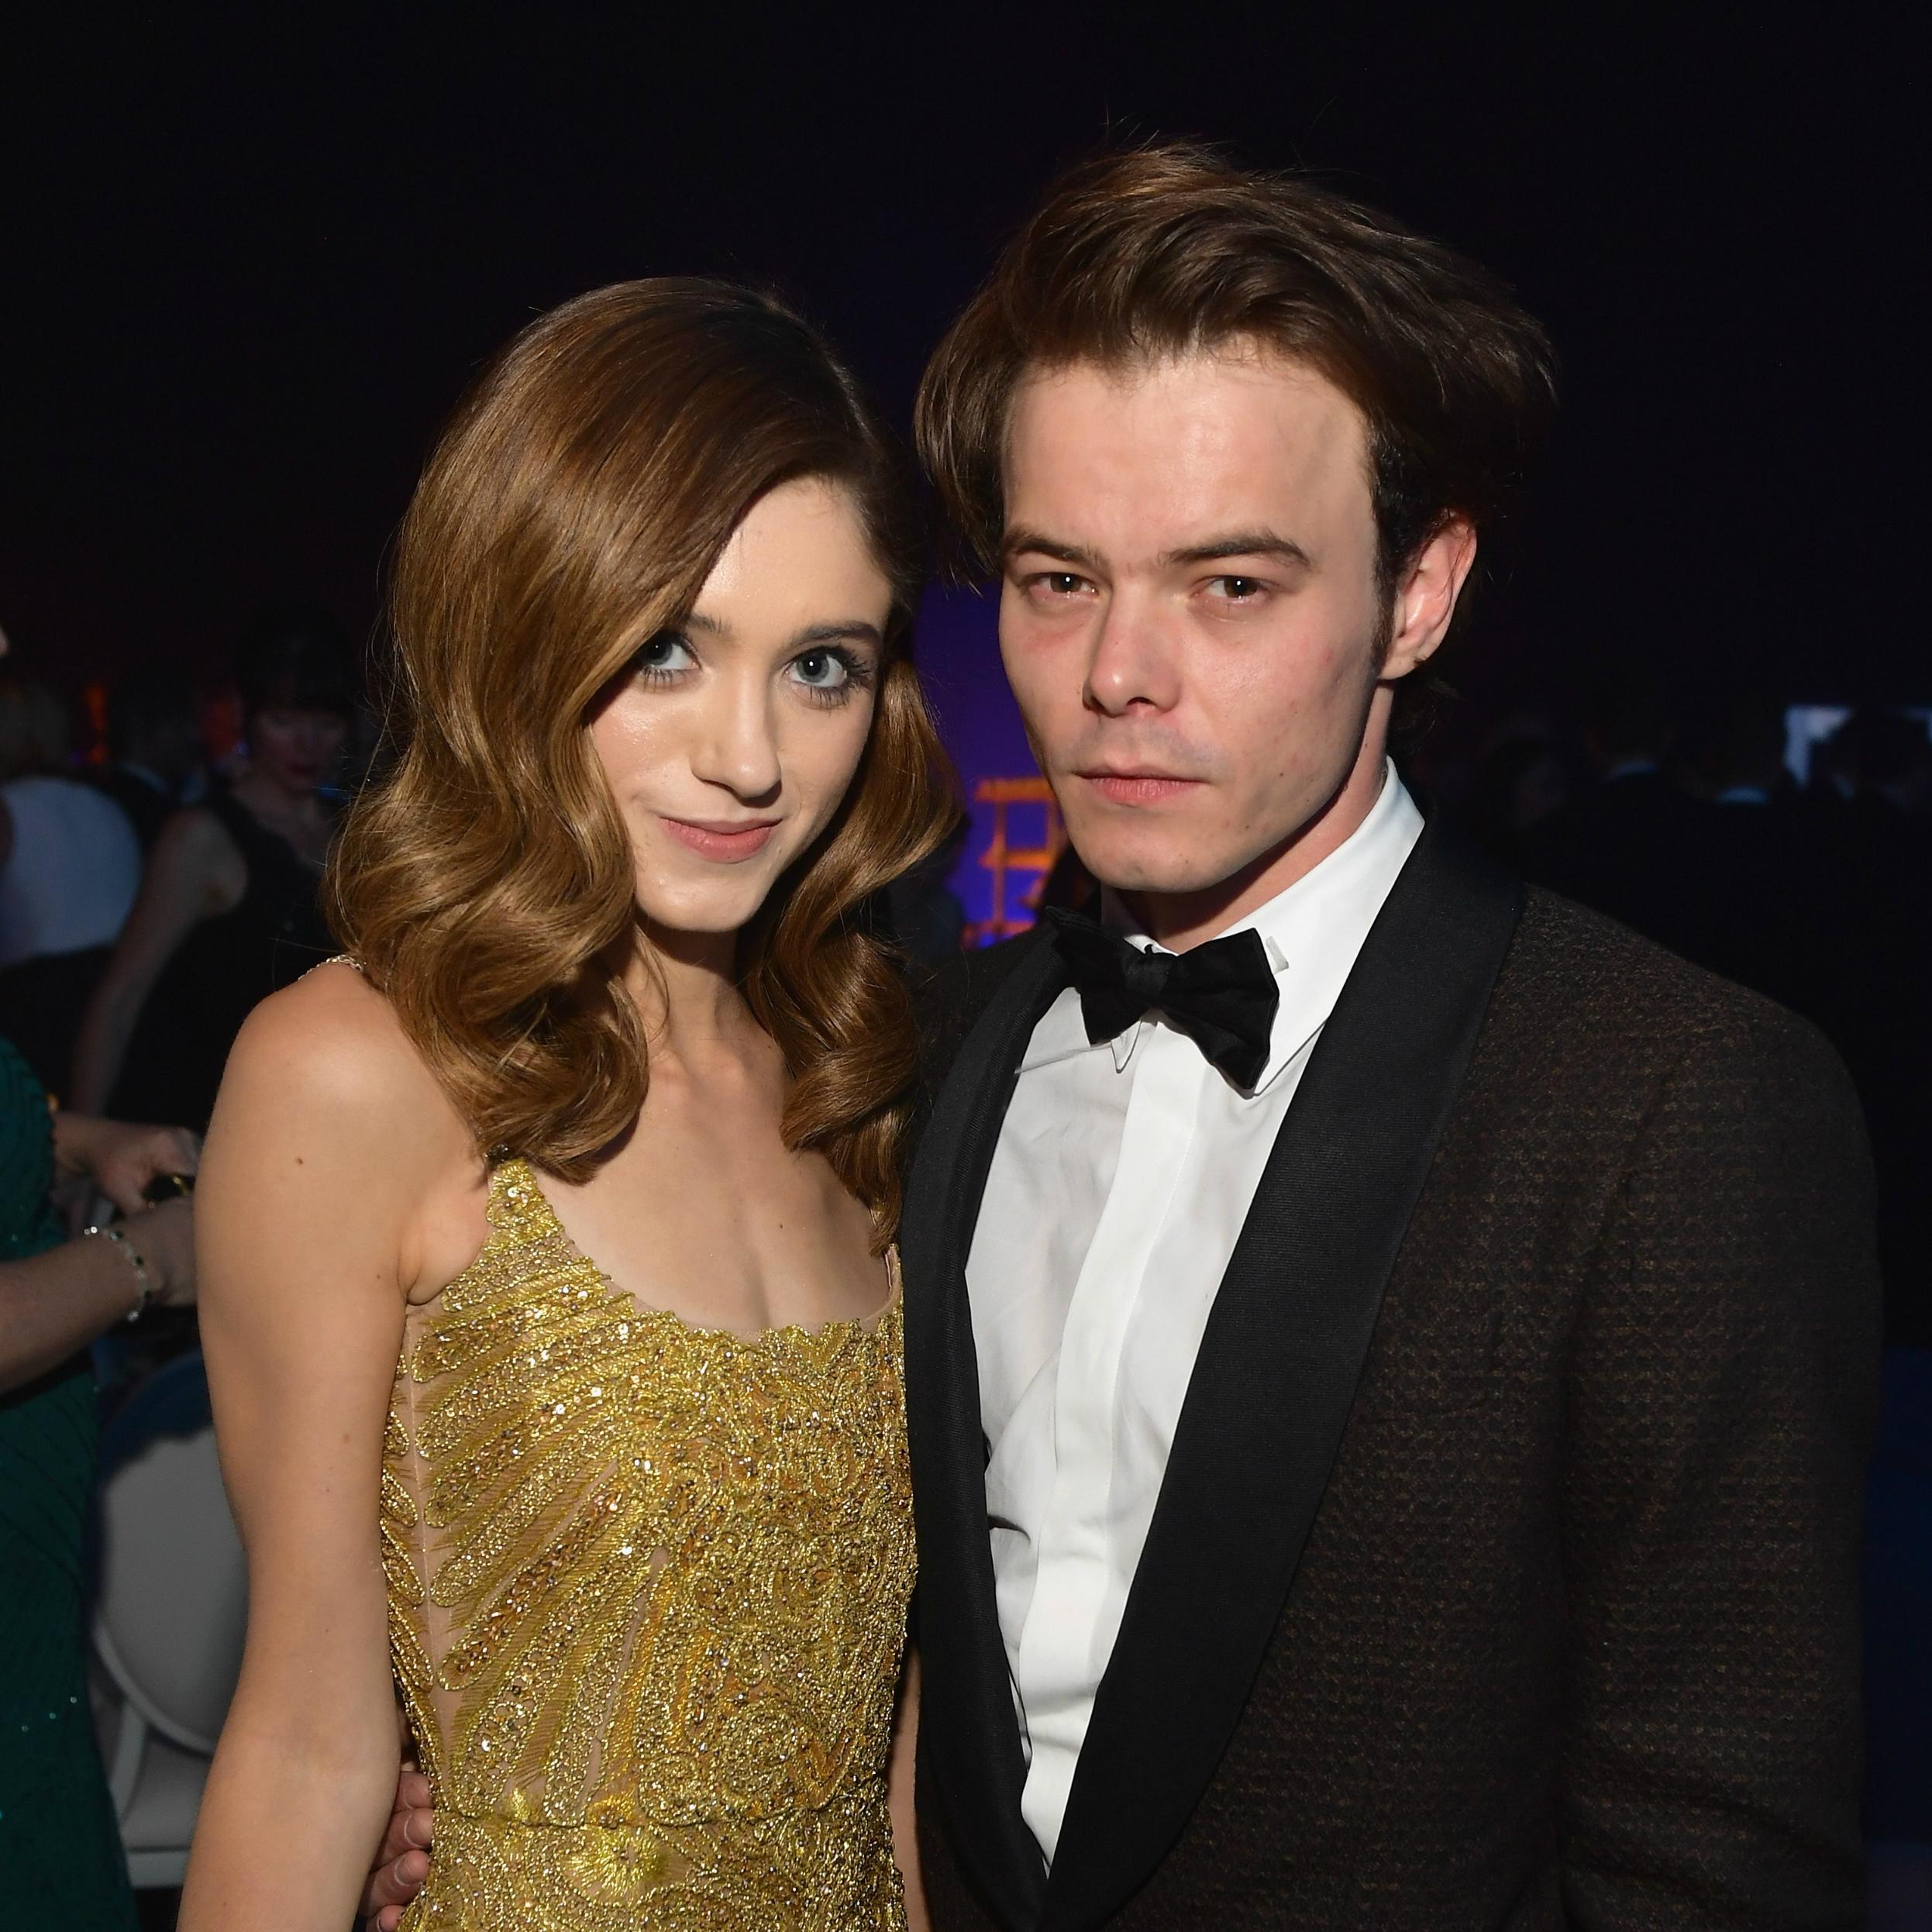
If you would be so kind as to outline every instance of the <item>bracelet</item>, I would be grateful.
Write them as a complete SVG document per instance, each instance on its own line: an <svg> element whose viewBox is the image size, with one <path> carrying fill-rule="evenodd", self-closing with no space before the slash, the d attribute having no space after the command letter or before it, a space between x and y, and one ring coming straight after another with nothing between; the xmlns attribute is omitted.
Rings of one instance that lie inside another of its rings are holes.
<svg viewBox="0 0 1932 1932"><path fill-rule="evenodd" d="M121 1228L91 1224L81 1229L82 1238L95 1238L113 1243L126 1258L135 1273L138 1285L136 1300L123 1319L130 1324L138 1321L146 1309L152 1292L152 1284L145 1262Z"/></svg>

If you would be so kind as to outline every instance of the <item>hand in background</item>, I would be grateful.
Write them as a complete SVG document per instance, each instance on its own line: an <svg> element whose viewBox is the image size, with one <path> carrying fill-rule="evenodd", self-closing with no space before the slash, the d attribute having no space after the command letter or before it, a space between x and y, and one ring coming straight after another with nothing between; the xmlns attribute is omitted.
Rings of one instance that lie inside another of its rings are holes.
<svg viewBox="0 0 1932 1932"><path fill-rule="evenodd" d="M192 1201L182 1197L142 1209L119 1224L130 1243L140 1255L148 1273L153 1302L160 1307L188 1307L195 1301L197 1291Z"/></svg>
<svg viewBox="0 0 1932 1932"><path fill-rule="evenodd" d="M157 1178L179 1175L192 1176L198 1169L200 1138L184 1128L126 1123L62 1111L53 1116L56 1161L64 1174L84 1176L125 1215L138 1215L148 1206L143 1191Z"/></svg>

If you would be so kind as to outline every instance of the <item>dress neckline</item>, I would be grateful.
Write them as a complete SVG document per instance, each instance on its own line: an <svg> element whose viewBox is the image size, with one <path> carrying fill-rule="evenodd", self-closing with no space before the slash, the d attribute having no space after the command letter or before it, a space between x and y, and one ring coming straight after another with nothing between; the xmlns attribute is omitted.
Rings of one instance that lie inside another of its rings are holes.
<svg viewBox="0 0 1932 1932"><path fill-rule="evenodd" d="M521 1156L511 1155L495 1164L490 1170L486 1213L493 1232L484 1253L510 1231L508 1200L521 1207L526 1204L510 1192L514 1184L522 1184L545 1234L560 1242L573 1262L591 1271L607 1288L629 1303L633 1319L670 1326L693 1340L746 1353L790 1343L818 1345L849 1337L868 1340L880 1334L901 1307L903 1283L896 1243L885 1252L889 1291L886 1303L871 1314L834 1319L814 1327L797 1323L777 1324L747 1333L725 1326L706 1326L693 1322L670 1307L642 1302L634 1292L620 1286L598 1262L584 1250L565 1228L533 1167Z"/></svg>

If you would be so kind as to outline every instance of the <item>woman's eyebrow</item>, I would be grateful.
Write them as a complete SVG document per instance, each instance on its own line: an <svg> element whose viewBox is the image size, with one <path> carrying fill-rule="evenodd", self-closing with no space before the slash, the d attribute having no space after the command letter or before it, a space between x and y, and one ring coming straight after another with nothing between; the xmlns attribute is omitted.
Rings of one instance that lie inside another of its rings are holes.
<svg viewBox="0 0 1932 1932"><path fill-rule="evenodd" d="M880 627L866 620L852 618L821 622L803 627L790 639L786 648L797 649L832 642L850 642L868 645L876 650L883 650L884 639ZM728 639L735 635L731 626L717 618L701 612L691 612L675 628L699 632L714 637Z"/></svg>
<svg viewBox="0 0 1932 1932"><path fill-rule="evenodd" d="M876 649L883 649L883 636L878 626L863 620L852 619L811 625L797 633L793 641L794 645L802 646L839 642L854 642L868 644Z"/></svg>

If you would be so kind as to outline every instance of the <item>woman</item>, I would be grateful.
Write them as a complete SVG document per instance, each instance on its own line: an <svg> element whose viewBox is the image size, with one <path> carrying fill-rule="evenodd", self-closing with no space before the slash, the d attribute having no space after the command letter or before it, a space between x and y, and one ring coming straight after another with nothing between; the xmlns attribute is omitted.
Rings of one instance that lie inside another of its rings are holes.
<svg viewBox="0 0 1932 1932"><path fill-rule="evenodd" d="M197 1152L191 1135L50 1112L44 1093L15 1049L0 1039L0 1891L11 1922L90 1932L132 1932L136 1915L116 1820L94 1738L85 1664L83 1544L95 1452L95 1398L87 1344L147 1304L191 1302L195 1287L189 1202L179 1199L148 1209L143 1190L160 1175L194 1173ZM57 1176L84 1180L132 1217L119 1227L64 1240L49 1195Z"/></svg>
<svg viewBox="0 0 1932 1932"><path fill-rule="evenodd" d="M188 1932L347 1923L395 1790L397 1740L386 1645L439 1810L433 1869L409 1924L494 1927L901 1927L905 1746L887 1758L913 1562L892 1235L914 1043L909 999L861 904L942 839L952 814L935 738L897 639L918 581L894 464L850 381L804 325L766 300L708 282L653 281L587 295L532 325L471 392L430 463L400 536L392 595L403 746L392 776L352 817L333 874L338 928L355 953L263 1004L232 1058L201 1181L203 1330L225 1467L250 1560L252 1605L241 1682L208 1786L183 1907Z"/></svg>
<svg viewBox="0 0 1932 1932"><path fill-rule="evenodd" d="M345 742L353 709L350 666L332 622L320 614L294 608L263 617L237 659L248 767L229 790L172 818L156 841L134 908L88 1007L75 1049L73 1098L77 1107L125 1118L178 1120L205 1127L229 1048L250 1008L333 951L317 898L336 812L322 787Z"/></svg>

